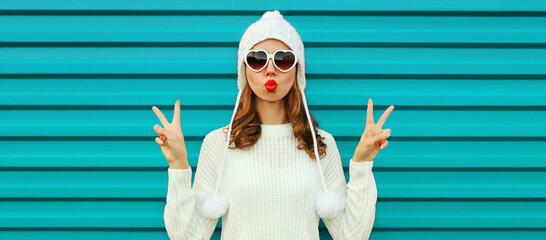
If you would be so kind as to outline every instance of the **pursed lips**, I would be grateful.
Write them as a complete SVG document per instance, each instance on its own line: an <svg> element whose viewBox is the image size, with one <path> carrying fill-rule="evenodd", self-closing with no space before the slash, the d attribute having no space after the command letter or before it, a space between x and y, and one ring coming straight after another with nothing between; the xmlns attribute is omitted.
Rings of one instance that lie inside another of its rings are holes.
<svg viewBox="0 0 546 240"><path fill-rule="evenodd" d="M267 81L264 85L269 92L273 91L277 88L278 84L277 83L274 79L271 79Z"/></svg>

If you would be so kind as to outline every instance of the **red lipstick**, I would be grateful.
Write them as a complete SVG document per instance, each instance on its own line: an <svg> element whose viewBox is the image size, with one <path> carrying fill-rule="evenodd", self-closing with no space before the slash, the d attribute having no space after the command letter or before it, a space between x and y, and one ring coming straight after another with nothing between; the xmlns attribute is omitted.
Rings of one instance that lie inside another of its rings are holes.
<svg viewBox="0 0 546 240"><path fill-rule="evenodd" d="M276 81L272 79L271 79L267 81L264 85L269 92L270 92L274 91L277 87L278 86Z"/></svg>

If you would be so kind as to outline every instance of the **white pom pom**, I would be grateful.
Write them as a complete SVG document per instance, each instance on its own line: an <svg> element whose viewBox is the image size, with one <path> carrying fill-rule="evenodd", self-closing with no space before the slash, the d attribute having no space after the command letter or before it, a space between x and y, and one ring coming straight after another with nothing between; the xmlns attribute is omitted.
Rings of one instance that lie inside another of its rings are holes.
<svg viewBox="0 0 546 240"><path fill-rule="evenodd" d="M216 193L208 196L203 203L203 206L202 211L205 216L209 218L215 219L220 217L224 215L227 210L229 203L229 202L226 196L222 194L216 194Z"/></svg>
<svg viewBox="0 0 546 240"><path fill-rule="evenodd" d="M320 217L324 219L332 218L332 217L336 216L339 211L341 203L339 197L336 192L332 191L319 191L315 202L315 210Z"/></svg>
<svg viewBox="0 0 546 240"><path fill-rule="evenodd" d="M278 10L273 10L275 11L268 11L262 15L261 19L263 19L273 17L283 18L283 17Z"/></svg>

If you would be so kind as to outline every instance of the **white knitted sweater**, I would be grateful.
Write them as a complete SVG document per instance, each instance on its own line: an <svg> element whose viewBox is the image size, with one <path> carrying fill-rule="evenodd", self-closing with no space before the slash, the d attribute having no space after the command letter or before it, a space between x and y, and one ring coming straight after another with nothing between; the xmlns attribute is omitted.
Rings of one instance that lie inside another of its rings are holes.
<svg viewBox="0 0 546 240"><path fill-rule="evenodd" d="M221 240L256 240L265 239L300 240L319 239L318 225L320 219L313 208L315 199L319 190L323 190L317 162L311 159L305 151L297 149L297 139L293 134L293 127L291 123L276 125L261 125L262 135L255 145L249 149L229 149L219 189L229 200L229 207L222 219ZM164 213L165 227L171 240L192 239L210 239L220 218L210 219L204 216L201 211L202 203L207 196L214 191L225 145L227 133L218 128L207 134L201 147L193 188L191 187L192 169L168 169L168 189ZM368 239L374 223L377 192L375 181L372 171L373 161L363 162L354 162L350 159L349 172L349 183L346 182L339 151L332 135L319 128L318 133L325 138L327 146L326 156L320 160L328 189L338 193L344 207L335 218L322 219L331 235L336 240Z"/></svg>

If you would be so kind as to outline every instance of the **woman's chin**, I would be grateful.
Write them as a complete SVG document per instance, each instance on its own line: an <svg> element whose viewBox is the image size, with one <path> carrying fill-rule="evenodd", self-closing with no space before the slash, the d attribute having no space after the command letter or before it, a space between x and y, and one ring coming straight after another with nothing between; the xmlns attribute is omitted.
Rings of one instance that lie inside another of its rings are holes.
<svg viewBox="0 0 546 240"><path fill-rule="evenodd" d="M264 101L271 102L276 102L282 100L284 96L280 96L278 91L270 92L271 91L267 91L263 94L265 95L257 95L257 97Z"/></svg>

